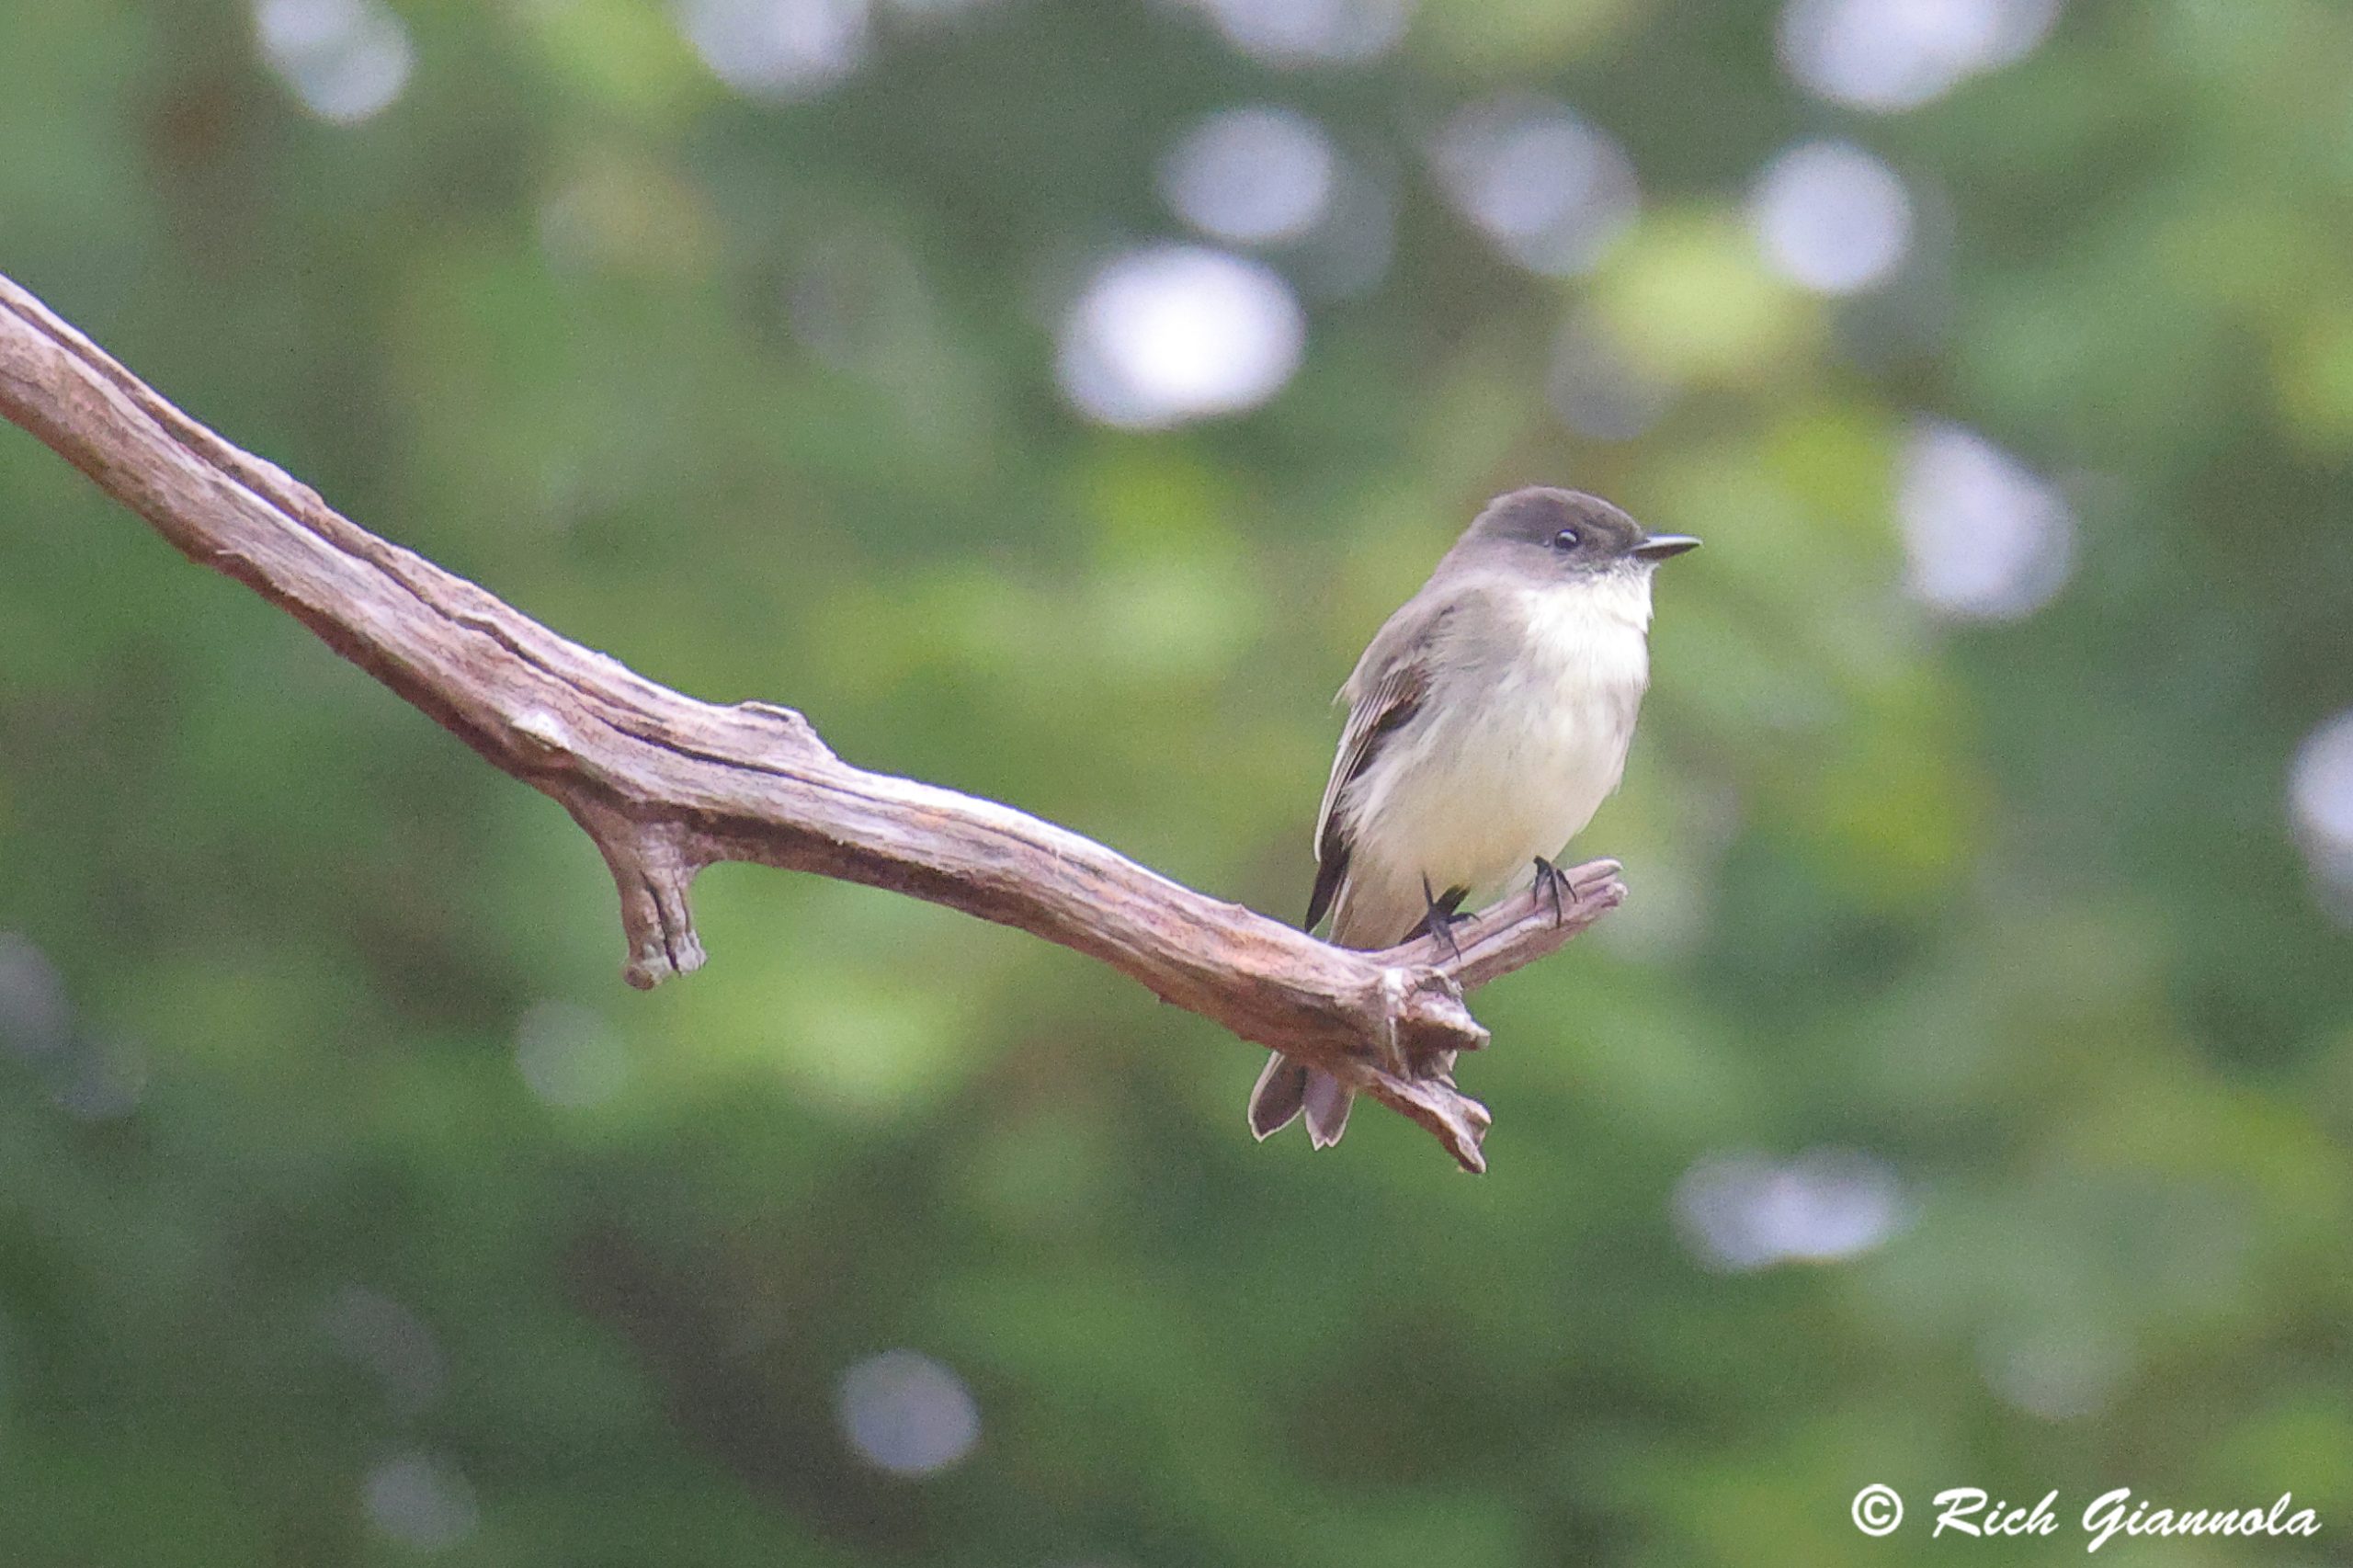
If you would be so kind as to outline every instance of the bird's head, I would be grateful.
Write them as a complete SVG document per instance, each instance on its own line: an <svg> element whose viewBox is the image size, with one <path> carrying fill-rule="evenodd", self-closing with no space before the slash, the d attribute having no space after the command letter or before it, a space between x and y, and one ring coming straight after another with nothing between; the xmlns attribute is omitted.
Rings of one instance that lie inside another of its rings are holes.
<svg viewBox="0 0 2353 1568"><path fill-rule="evenodd" d="M1554 578L1587 575L1645 574L1663 561L1695 548L1700 541L1691 536L1651 533L1620 508L1595 496L1565 489L1531 486L1506 494L1489 503L1467 529L1458 549L1508 551L1523 570L1534 569Z"/></svg>

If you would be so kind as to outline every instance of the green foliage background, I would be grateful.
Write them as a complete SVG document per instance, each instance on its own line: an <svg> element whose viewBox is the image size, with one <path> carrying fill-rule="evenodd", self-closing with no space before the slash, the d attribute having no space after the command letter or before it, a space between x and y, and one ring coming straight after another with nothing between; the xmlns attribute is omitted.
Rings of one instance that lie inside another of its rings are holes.
<svg viewBox="0 0 2353 1568"><path fill-rule="evenodd" d="M192 568L19 432L0 446L0 1557L35 1564L1341 1564L2052 1562L2081 1551L2073 1516L2111 1485L2180 1506L2313 1505L2317 1540L2111 1543L2121 1564L2336 1562L2353 1521L2353 950L2299 855L2287 802L2296 746L2353 698L2353 16L2322 0L2079 0L2035 55L1909 114L1870 117L1809 99L1775 62L1774 7L1699 0L1426 0L1398 51L1367 65L1280 72L1228 48L1196 13L1139 0L1008 0L927 28L886 12L864 68L805 102L743 101L641 0L398 0L416 66L398 103L351 127L314 119L256 57L251 12L218 0L13 0L0 17L0 265L196 415L313 483L351 516L682 689L801 706L846 757L1018 803L1216 893L1296 915L1340 680L1363 641L1484 496L1521 482L1576 483L1709 545L1663 575L1654 690L1628 785L1578 846L1627 862L1634 902L1598 934L1479 998L1497 1043L1462 1075L1498 1115L1482 1181L1376 1110L1330 1155L1244 1135L1256 1053L1068 953L901 898L733 866L698 890L711 967L649 996L622 988L610 885L575 828L237 586ZM1399 192L1395 263L1372 292L1315 305L1302 371L1260 412L1151 435L1090 425L1057 395L1047 279L1105 244L1180 235L1152 172L1199 114L1265 98L1311 110ZM1589 278L1555 282L1511 267L1437 193L1426 137L1460 103L1518 88L1559 93L1626 143L1643 181L1643 220ZM2016 623L1946 624L1905 596L1894 486L1919 416L1961 420L2064 484L2082 525L2076 573L2051 605ZM1922 210L1912 307L1816 300L1763 268L1740 216L1756 169L1795 137L1853 136L1904 175ZM1717 1271L1677 1232L1674 1192L1699 1160L1866 1150L1902 1181L1906 1223L1849 1262ZM846 1442L835 1407L845 1369L893 1346L937 1358L970 1387L981 1437L961 1464L923 1480L883 1474ZM1574 310L1683 392L1637 439L1577 437L1546 405L1552 339ZM2052 1541L1927 1543L1927 1494L1961 1483L2061 1507ZM573 1108L534 1096L516 1053L536 1032L619 1054L620 1092ZM388 1464L462 1505L454 1540L405 1543L370 1521ZM848 350L813 351L788 305L813 274L864 323ZM1858 1535L1847 1501L1876 1480L1914 1505L1891 1540ZM2004 1396L2023 1366L2080 1395L2055 1419Z"/></svg>

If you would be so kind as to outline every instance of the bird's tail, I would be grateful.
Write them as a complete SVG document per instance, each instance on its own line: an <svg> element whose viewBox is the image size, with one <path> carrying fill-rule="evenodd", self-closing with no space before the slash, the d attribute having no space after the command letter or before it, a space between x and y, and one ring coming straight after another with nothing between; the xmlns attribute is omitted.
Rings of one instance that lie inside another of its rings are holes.
<svg viewBox="0 0 2353 1568"><path fill-rule="evenodd" d="M1255 1086L1249 1103L1249 1121L1254 1135L1261 1142L1304 1113L1313 1147L1322 1149L1338 1142L1345 1131L1355 1093L1334 1075L1298 1063L1279 1052L1273 1052Z"/></svg>

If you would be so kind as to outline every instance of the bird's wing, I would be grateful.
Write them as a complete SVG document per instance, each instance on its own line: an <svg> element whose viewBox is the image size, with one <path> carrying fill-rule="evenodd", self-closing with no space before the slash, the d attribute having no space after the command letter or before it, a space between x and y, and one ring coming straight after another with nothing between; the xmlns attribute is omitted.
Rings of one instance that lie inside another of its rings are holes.
<svg viewBox="0 0 2353 1568"><path fill-rule="evenodd" d="M1315 834L1318 871L1304 926L1312 931L1328 911L1345 876L1351 848L1339 804L1344 790L1362 774L1390 736L1417 713L1429 692L1430 651L1452 608L1427 608L1417 598L1400 609L1375 637L1340 694L1350 702L1350 712L1320 807Z"/></svg>

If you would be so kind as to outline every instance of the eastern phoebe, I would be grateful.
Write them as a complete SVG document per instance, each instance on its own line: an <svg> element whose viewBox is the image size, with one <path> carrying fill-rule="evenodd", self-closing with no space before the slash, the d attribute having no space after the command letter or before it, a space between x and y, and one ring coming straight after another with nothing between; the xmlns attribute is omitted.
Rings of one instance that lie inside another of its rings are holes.
<svg viewBox="0 0 2353 1568"><path fill-rule="evenodd" d="M1427 927L1438 935L1466 898L1479 907L1556 873L1551 863L1619 784L1648 677L1647 638L1655 565L1699 544L1689 536L1650 534L1613 505L1574 491L1528 487L1490 502L1440 562L1422 588L1381 628L1341 691L1350 710L1315 827L1318 871L1305 924L1311 931L1329 910L1333 943L1362 950L1391 948ZM1354 1093L1345 1083L1274 1053L1249 1100L1250 1127L1261 1141L1303 1112L1314 1148L1342 1137Z"/></svg>

